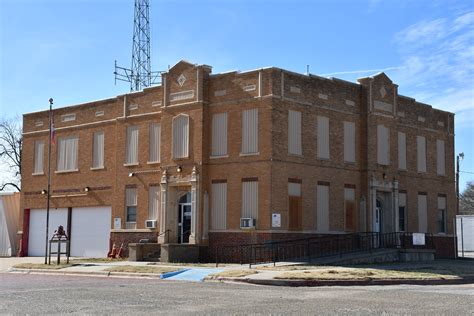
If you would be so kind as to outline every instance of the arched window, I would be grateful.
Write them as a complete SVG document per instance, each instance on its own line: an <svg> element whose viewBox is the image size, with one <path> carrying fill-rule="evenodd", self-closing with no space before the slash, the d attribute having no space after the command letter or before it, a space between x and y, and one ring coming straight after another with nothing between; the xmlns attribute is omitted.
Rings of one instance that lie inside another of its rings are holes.
<svg viewBox="0 0 474 316"><path fill-rule="evenodd" d="M180 114L173 119L173 158L187 158L189 154L189 116L184 114Z"/></svg>

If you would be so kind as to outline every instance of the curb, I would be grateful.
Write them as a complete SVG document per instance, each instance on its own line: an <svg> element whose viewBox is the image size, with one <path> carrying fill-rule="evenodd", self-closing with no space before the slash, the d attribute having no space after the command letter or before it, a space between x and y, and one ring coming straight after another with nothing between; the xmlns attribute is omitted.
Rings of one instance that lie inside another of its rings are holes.
<svg viewBox="0 0 474 316"><path fill-rule="evenodd" d="M147 278L153 278L160 279L161 274L151 273L137 273L123 272L101 271L65 271L45 269L26 269L12 268L7 271L12 273L35 274L60 275L77 275L84 276L107 277L124 277Z"/></svg>
<svg viewBox="0 0 474 316"><path fill-rule="evenodd" d="M233 282L245 283L257 285L277 286L300 287L310 287L333 286L360 286L393 285L443 285L466 284L474 284L474 277L451 279L433 279L429 280L415 279L372 279L350 280L297 280L261 279L239 278L217 277L219 278L208 280L210 281Z"/></svg>

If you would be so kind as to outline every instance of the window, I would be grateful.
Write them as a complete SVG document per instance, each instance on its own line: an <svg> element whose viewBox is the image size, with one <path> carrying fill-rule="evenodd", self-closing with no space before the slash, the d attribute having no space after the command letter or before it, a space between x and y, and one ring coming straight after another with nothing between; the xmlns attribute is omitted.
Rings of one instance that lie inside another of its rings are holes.
<svg viewBox="0 0 474 316"><path fill-rule="evenodd" d="M288 182L288 196L289 200L288 209L288 230L302 230L302 206L301 189L301 185L300 181L296 180L297 181L293 180Z"/></svg>
<svg viewBox="0 0 474 316"><path fill-rule="evenodd" d="M61 121L64 122L68 122L76 120L76 115L73 113L69 114L67 114L61 115Z"/></svg>
<svg viewBox="0 0 474 316"><path fill-rule="evenodd" d="M58 139L58 146L57 151L58 155L57 162L57 171L78 171L78 162L77 158L78 150L78 137L74 136L70 136L68 137L63 137Z"/></svg>
<svg viewBox="0 0 474 316"><path fill-rule="evenodd" d="M288 154L302 155L302 136L301 131L302 119L301 112L297 111L289 110L288 121Z"/></svg>
<svg viewBox="0 0 474 316"><path fill-rule="evenodd" d="M149 127L149 155L148 162L151 163L155 163L160 162L160 143L161 131L161 127L160 123L152 123Z"/></svg>
<svg viewBox="0 0 474 316"><path fill-rule="evenodd" d="M329 118L320 116L318 116L317 119L317 157L323 159L329 159L330 157L329 140Z"/></svg>
<svg viewBox="0 0 474 316"><path fill-rule="evenodd" d="M257 219L258 215L258 178L244 178L242 181L242 205L241 214L242 218L250 218Z"/></svg>
<svg viewBox="0 0 474 316"><path fill-rule="evenodd" d="M212 119L212 150L211 155L216 157L223 156L227 156L227 113L216 113L218 114L213 114Z"/></svg>
<svg viewBox="0 0 474 316"><path fill-rule="evenodd" d="M127 129L127 137L126 142L127 140L126 149L126 164L138 164L138 146L139 134L139 130L137 126L129 126Z"/></svg>
<svg viewBox="0 0 474 316"><path fill-rule="evenodd" d="M423 173L427 171L426 166L426 141L425 137L421 136L417 136L417 171Z"/></svg>
<svg viewBox="0 0 474 316"><path fill-rule="evenodd" d="M437 220L438 232L441 233L446 233L446 197L444 196L438 196L438 203Z"/></svg>
<svg viewBox="0 0 474 316"><path fill-rule="evenodd" d="M321 233L329 231L329 183L318 182L317 189L317 231Z"/></svg>
<svg viewBox="0 0 474 316"><path fill-rule="evenodd" d="M92 168L104 168L104 134L103 130L98 132L93 133L93 151Z"/></svg>
<svg viewBox="0 0 474 316"><path fill-rule="evenodd" d="M189 116L182 114L180 114L173 119L173 157L176 159L187 158L189 153Z"/></svg>
<svg viewBox="0 0 474 316"><path fill-rule="evenodd" d="M246 110L242 112L242 154L258 154L258 109L249 109L251 110Z"/></svg>
<svg viewBox="0 0 474 316"><path fill-rule="evenodd" d="M34 150L35 150L34 157L34 167L33 174L43 174L44 172L44 149L45 145L44 141L38 141L35 141L35 145Z"/></svg>
<svg viewBox="0 0 474 316"><path fill-rule="evenodd" d="M354 232L356 231L356 218L355 195L355 189L353 185L346 185L344 189L344 195L345 217L345 231Z"/></svg>
<svg viewBox="0 0 474 316"><path fill-rule="evenodd" d="M126 222L129 223L136 223L137 211L137 189L133 187L128 187L130 188L126 188Z"/></svg>
<svg viewBox="0 0 474 316"><path fill-rule="evenodd" d="M437 175L445 175L445 142L442 140L438 140L436 141L437 155Z"/></svg>
<svg viewBox="0 0 474 316"><path fill-rule="evenodd" d="M355 130L355 123L353 122L344 122L344 161L347 162L352 162L352 163L356 161L355 156L355 137L356 139Z"/></svg>
<svg viewBox="0 0 474 316"><path fill-rule="evenodd" d="M425 233L427 232L427 195L424 193L419 193L418 196L418 232Z"/></svg>
<svg viewBox="0 0 474 316"><path fill-rule="evenodd" d="M389 165L390 161L390 145L389 128L388 128L383 125L378 125L377 128L377 160L378 164L383 165Z"/></svg>
<svg viewBox="0 0 474 316"><path fill-rule="evenodd" d="M159 208L160 204L160 186L158 185L150 185L149 190L149 202L148 219L151 220L156 220L158 217Z"/></svg>
<svg viewBox="0 0 474 316"><path fill-rule="evenodd" d="M399 200L398 215L398 219L399 231L404 232L402 231L406 231L406 220L407 216L406 211L406 193L399 193L398 202Z"/></svg>
<svg viewBox="0 0 474 316"><path fill-rule="evenodd" d="M406 170L407 169L406 162L406 134L402 132L398 132L398 169L402 170Z"/></svg>
<svg viewBox="0 0 474 316"><path fill-rule="evenodd" d="M212 193L211 202L211 229L218 230L225 230L226 228L227 201L227 184L226 180L213 180L212 182L211 195Z"/></svg>

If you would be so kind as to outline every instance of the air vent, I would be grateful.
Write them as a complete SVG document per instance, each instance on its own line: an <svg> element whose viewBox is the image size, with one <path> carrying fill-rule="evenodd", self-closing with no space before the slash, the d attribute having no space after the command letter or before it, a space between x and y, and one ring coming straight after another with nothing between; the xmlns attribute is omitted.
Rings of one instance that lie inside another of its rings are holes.
<svg viewBox="0 0 474 316"><path fill-rule="evenodd" d="M240 227L241 229L245 229L254 228L256 225L256 220L253 218L241 218L240 221Z"/></svg>
<svg viewBox="0 0 474 316"><path fill-rule="evenodd" d="M61 115L61 120L62 122L66 122L75 121L76 119L76 115L73 113L69 114L67 114Z"/></svg>

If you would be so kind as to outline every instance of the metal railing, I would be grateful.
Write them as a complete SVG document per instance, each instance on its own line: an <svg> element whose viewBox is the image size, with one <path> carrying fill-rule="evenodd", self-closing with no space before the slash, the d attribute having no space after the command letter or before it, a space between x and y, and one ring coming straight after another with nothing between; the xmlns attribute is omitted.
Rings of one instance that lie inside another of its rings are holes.
<svg viewBox="0 0 474 316"><path fill-rule="evenodd" d="M413 233L402 232L382 233L367 232L367 233L346 234L315 237L284 241L273 241L262 243L239 245L223 245L215 247L215 253L216 267L220 263L236 263L253 265L265 263L288 262L294 261L299 262L308 262L320 258L332 256L340 256L351 253L369 251L385 248L414 249L418 248L425 249L434 249L433 239L431 234L425 234L425 245L421 246L413 245Z"/></svg>

